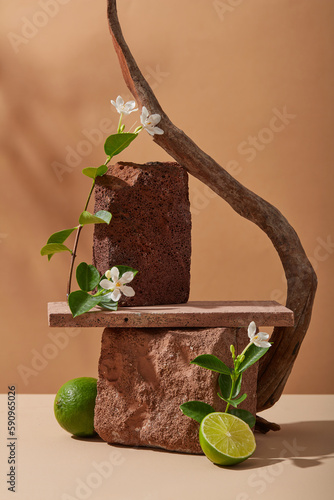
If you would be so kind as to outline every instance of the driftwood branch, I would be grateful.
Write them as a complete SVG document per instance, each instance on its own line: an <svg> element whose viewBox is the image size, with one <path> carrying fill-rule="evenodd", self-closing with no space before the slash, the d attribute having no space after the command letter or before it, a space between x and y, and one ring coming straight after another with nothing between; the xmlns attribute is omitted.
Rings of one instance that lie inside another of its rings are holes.
<svg viewBox="0 0 334 500"><path fill-rule="evenodd" d="M284 269L288 289L286 306L294 311L295 325L289 328L276 327L272 335L273 346L260 361L258 384L258 400L257 411L261 411L274 405L281 395L309 325L317 283L316 275L307 257L296 232L279 210L238 182L213 159L204 152L181 130L174 125L163 110L152 90L139 69L124 39L117 15L116 0L108 0L108 18L114 45L127 86L139 104L147 107L150 113L159 113L162 118L159 125L164 131L164 135L154 136L154 141L168 153L192 175L207 185L230 205L238 214L254 223L264 231L270 239L279 255Z"/></svg>
<svg viewBox="0 0 334 500"><path fill-rule="evenodd" d="M280 426L276 423L270 422L261 417L257 415L256 419L255 430L263 434L265 434L271 430L272 431L278 431L280 430Z"/></svg>

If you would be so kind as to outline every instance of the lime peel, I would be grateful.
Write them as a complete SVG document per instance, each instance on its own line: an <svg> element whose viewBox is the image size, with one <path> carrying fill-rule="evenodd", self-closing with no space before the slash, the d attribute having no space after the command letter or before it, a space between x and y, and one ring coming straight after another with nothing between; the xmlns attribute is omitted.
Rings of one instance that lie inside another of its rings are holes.
<svg viewBox="0 0 334 500"><path fill-rule="evenodd" d="M80 377L66 382L59 390L56 395L54 403L54 414L60 426L67 431L76 436L83 437L90 437L96 435L94 428L94 417L95 401L97 393L97 379L90 377Z"/></svg>
<svg viewBox="0 0 334 500"><path fill-rule="evenodd" d="M199 440L203 451L209 460L218 465L223 465L228 466L237 464L249 458L254 452L256 448L255 439L253 433L247 424L236 416L227 413L215 412L204 417L201 423L199 431Z"/></svg>

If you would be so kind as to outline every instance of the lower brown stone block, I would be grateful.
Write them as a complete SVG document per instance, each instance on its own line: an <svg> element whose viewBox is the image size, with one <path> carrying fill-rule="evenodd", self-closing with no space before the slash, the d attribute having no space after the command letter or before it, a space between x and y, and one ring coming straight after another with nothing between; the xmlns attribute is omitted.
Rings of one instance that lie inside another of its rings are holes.
<svg viewBox="0 0 334 500"><path fill-rule="evenodd" d="M214 354L231 367L230 344L234 344L239 354L248 342L247 332L246 328L134 328L106 328L103 333L101 354L99 364L99 375L95 414L95 428L101 438L108 442L136 446L160 447L168 450L192 453L202 453L198 439L199 424L184 415L179 408L180 404L192 400L201 400L211 405L218 411L224 411L225 403L217 396L218 386L217 382L218 374L194 365L190 365L190 361L200 354ZM245 392L249 395L239 407L249 410L255 415L256 405L257 364L244 373L241 394Z"/></svg>

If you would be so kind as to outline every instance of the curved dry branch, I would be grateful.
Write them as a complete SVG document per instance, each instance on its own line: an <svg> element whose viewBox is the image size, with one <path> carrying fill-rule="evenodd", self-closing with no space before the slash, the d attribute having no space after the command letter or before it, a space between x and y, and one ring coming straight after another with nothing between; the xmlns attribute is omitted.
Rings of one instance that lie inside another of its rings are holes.
<svg viewBox="0 0 334 500"><path fill-rule="evenodd" d="M108 0L108 18L114 45L127 86L140 105L145 105L151 113L159 113L162 117L160 125L164 131L164 135L154 136L154 141L168 153L191 174L207 185L228 203L238 214L256 224L267 234L278 253L284 269L288 287L287 301L286 306L295 312L295 326L288 328L276 327L272 335L273 346L260 361L258 384L258 399L257 410L261 411L272 406L281 395L309 325L317 283L317 278L295 231L278 209L242 185L201 149L181 130L174 125L163 110L149 85L140 71L124 39L117 15L116 0Z"/></svg>

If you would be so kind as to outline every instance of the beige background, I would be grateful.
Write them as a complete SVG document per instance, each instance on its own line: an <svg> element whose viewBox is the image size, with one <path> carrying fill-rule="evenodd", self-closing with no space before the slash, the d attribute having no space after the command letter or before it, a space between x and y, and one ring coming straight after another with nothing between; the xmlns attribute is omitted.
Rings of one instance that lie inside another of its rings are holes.
<svg viewBox="0 0 334 500"><path fill-rule="evenodd" d="M242 183L278 207L295 228L318 273L319 286L311 325L286 388L286 393L327 393L333 390L332 321L334 248L333 207L333 26L334 4L331 0L265 0L212 2L207 0L124 0L118 2L121 22L125 36L143 72L153 86L162 105L173 121ZM1 8L1 83L0 106L1 138L1 211L0 220L2 349L1 354L1 393L9 385L16 384L19 392L54 392L68 379L80 376L96 376L101 334L99 330L50 330L47 326L46 305L48 301L64 300L69 262L68 254L57 256L49 263L38 254L51 232L75 225L91 183L80 172L86 166L97 166L104 161L101 132L94 135L95 145L87 141L87 133L109 125L109 134L115 131L118 116L108 101L119 95L128 96L108 32L105 1L70 0L3 2ZM191 300L274 299L285 303L285 284L279 259L267 237L256 227L234 213L227 204L194 179L190 179L193 220L193 242ZM141 162L170 158L144 133L119 159ZM91 233L85 231L81 243L79 261L91 259ZM79 151L76 165L65 164L69 149ZM55 162L68 166L62 175L55 173ZM285 109L288 116L283 124L274 118ZM139 115L130 115L125 124L132 126ZM250 145L253 136L257 141L257 149Z"/></svg>

